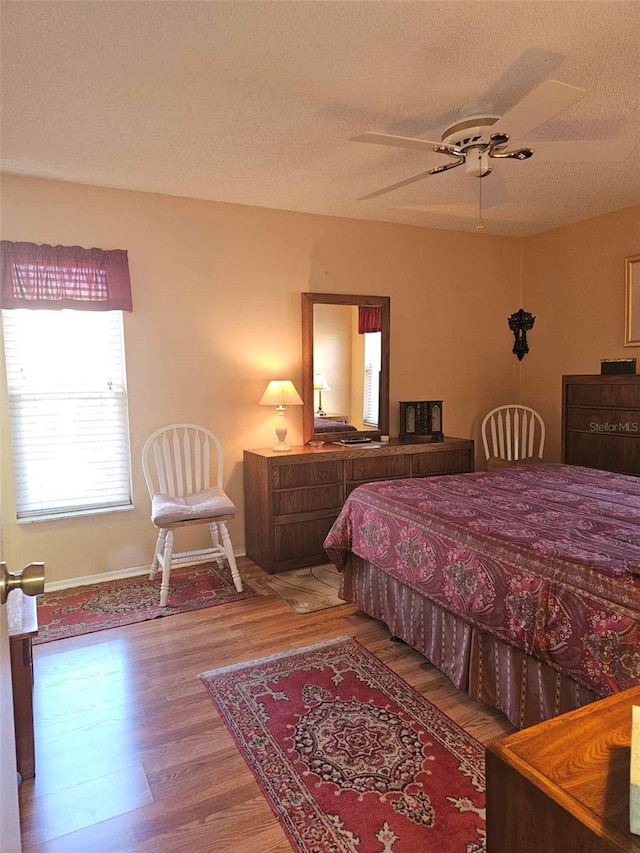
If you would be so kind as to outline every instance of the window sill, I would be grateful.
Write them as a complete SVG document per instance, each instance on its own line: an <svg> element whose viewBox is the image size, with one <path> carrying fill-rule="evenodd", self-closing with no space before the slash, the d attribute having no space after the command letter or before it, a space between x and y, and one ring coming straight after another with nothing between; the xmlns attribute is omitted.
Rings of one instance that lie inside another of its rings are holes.
<svg viewBox="0 0 640 853"><path fill-rule="evenodd" d="M17 524L27 524L78 518L83 517L131 511L135 508L132 504L118 506L57 512L31 516L17 519Z"/></svg>

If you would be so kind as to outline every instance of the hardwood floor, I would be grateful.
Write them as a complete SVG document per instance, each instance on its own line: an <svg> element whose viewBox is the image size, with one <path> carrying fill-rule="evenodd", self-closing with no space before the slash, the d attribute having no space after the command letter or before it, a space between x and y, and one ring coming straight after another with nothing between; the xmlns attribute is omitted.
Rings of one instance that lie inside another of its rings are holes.
<svg viewBox="0 0 640 853"><path fill-rule="evenodd" d="M291 847L197 676L200 672L343 635L352 635L482 743L514 729L503 715L456 691L447 678L406 645L389 641L388 629L349 604L305 615L295 614L277 596L252 599L34 647L35 684L36 778L22 783L20 790L23 853L115 853L121 851L169 853L290 853ZM263 571L243 557L238 562L244 576L260 576Z"/></svg>

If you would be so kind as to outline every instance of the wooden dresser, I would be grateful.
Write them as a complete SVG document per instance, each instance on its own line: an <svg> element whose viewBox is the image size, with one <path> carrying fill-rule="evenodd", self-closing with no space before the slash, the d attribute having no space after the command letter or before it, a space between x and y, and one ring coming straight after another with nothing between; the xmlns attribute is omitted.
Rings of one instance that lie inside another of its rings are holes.
<svg viewBox="0 0 640 853"><path fill-rule="evenodd" d="M270 449L245 450L244 455L246 555L269 573L328 562L322 545L348 494L360 484L377 480L429 476L473 471L474 461L474 442L468 439L446 438L441 442L407 443L392 439L388 444L370 448L327 444L319 448L305 446L294 447L290 453L278 453Z"/></svg>
<svg viewBox="0 0 640 853"><path fill-rule="evenodd" d="M629 824L630 754L632 706L640 704L640 687L635 687L495 741L486 748L487 812L487 853L640 853L640 836L631 834Z"/></svg>
<svg viewBox="0 0 640 853"><path fill-rule="evenodd" d="M640 475L640 374L627 375L583 375L563 376L563 437L562 460L566 463L633 475Z"/></svg>

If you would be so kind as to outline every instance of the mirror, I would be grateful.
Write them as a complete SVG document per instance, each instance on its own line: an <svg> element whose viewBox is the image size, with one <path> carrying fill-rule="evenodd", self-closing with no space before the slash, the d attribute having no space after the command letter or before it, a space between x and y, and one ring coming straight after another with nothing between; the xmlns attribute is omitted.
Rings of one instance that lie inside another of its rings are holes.
<svg viewBox="0 0 640 853"><path fill-rule="evenodd" d="M302 379L303 419L303 439L305 443L313 440L331 442L358 436L378 437L389 432L389 377L390 297L319 293L302 293L303 374Z"/></svg>
<svg viewBox="0 0 640 853"><path fill-rule="evenodd" d="M640 346L640 254L625 259L625 346Z"/></svg>

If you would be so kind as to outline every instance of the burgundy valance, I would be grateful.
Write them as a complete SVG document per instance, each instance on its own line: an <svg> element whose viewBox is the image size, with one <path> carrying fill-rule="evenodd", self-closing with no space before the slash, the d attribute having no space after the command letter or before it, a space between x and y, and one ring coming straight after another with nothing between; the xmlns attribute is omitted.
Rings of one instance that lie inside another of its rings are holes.
<svg viewBox="0 0 640 853"><path fill-rule="evenodd" d="M358 315L358 333L362 334L382 331L382 310L381 306L359 306Z"/></svg>
<svg viewBox="0 0 640 853"><path fill-rule="evenodd" d="M123 310L132 312L132 301L127 250L86 249L78 246L42 245L26 242L0 241L0 309L30 308L35 309Z"/></svg>

